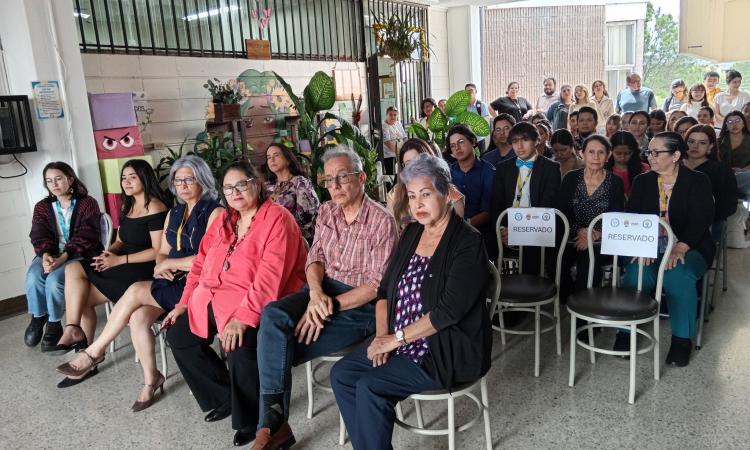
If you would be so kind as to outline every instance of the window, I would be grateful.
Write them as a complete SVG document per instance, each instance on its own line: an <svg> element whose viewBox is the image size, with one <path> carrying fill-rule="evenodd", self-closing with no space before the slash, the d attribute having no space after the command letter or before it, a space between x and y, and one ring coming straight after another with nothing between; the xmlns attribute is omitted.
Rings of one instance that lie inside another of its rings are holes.
<svg viewBox="0 0 750 450"><path fill-rule="evenodd" d="M607 86L610 93L616 92L626 87L626 76L634 71L636 55L636 22L611 22L607 23L605 68L607 81Z"/></svg>

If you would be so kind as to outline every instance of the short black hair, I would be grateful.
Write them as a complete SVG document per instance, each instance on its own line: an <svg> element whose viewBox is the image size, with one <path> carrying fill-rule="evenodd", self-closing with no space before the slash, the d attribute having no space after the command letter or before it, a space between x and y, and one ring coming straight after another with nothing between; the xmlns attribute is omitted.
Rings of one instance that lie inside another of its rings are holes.
<svg viewBox="0 0 750 450"><path fill-rule="evenodd" d="M493 119L492 128L494 129L495 125L500 121L506 121L510 123L511 127L515 125L516 121L514 117L509 114L505 113L500 113Z"/></svg>
<svg viewBox="0 0 750 450"><path fill-rule="evenodd" d="M562 128L555 131L551 137L551 145L558 144L568 146L574 146L574 139L572 133L567 129Z"/></svg>
<svg viewBox="0 0 750 450"><path fill-rule="evenodd" d="M528 122L519 122L511 129L508 135L508 140L511 141L515 138L518 137L535 141L539 139L539 134L538 130L536 126Z"/></svg>
<svg viewBox="0 0 750 450"><path fill-rule="evenodd" d="M394 106L390 106L386 109L386 113L388 113L392 111L399 112L397 108Z"/></svg>
<svg viewBox="0 0 750 450"><path fill-rule="evenodd" d="M704 82L707 78L712 77L720 78L720 74L716 71L709 71L705 73L704 78Z"/></svg>
<svg viewBox="0 0 750 450"><path fill-rule="evenodd" d="M638 115L641 115L645 117L647 122L647 126L650 122L651 118L648 112L644 110L640 110L636 111L633 111L630 117L631 122L633 118ZM666 115L664 119L665 121L666 119Z"/></svg>
<svg viewBox="0 0 750 450"><path fill-rule="evenodd" d="M467 126L459 123L453 126L448 132L446 136L445 141L446 146L450 151L450 137L455 134L459 134L463 136L471 141L472 147L476 146L477 138L474 132Z"/></svg>
<svg viewBox="0 0 750 450"><path fill-rule="evenodd" d="M708 106L704 106L699 109L699 113L701 111L708 111L709 114L711 118L714 118L715 114L714 110L710 107ZM748 104L750 104L749 102ZM747 104L746 105L747 107Z"/></svg>
<svg viewBox="0 0 750 450"><path fill-rule="evenodd" d="M650 112L649 115L650 120L655 120L666 121L667 120L665 112L659 109L657 109Z"/></svg>
<svg viewBox="0 0 750 450"><path fill-rule="evenodd" d="M465 89L467 89L471 87L475 89L476 90L477 88L475 84L473 83L467 83L464 88Z"/></svg>
<svg viewBox="0 0 750 450"><path fill-rule="evenodd" d="M598 115L597 111L593 108L588 106L583 106L578 110L579 116L580 118L580 114L587 113L593 115L595 123L596 122L598 122Z"/></svg>
<svg viewBox="0 0 750 450"><path fill-rule="evenodd" d="M578 117L579 113L579 109L568 114L568 118Z"/></svg>
<svg viewBox="0 0 750 450"><path fill-rule="evenodd" d="M553 85L557 86L557 80L553 77L548 77L543 80L543 83L548 81L552 81Z"/></svg>

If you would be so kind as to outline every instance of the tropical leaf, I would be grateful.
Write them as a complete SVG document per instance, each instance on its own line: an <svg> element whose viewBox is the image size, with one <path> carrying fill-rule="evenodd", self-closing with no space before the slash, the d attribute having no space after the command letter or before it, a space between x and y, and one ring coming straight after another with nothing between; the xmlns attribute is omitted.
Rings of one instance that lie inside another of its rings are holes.
<svg viewBox="0 0 750 450"><path fill-rule="evenodd" d="M488 123L484 118L477 114L473 112L463 111L457 115L457 122L466 125L478 136L486 136L490 134L490 127Z"/></svg>
<svg viewBox="0 0 750 450"><path fill-rule="evenodd" d="M427 141L431 140L427 129L419 123L413 123L408 126L407 131L412 134L423 140Z"/></svg>
<svg viewBox="0 0 750 450"><path fill-rule="evenodd" d="M273 72L277 80L283 88L293 103L296 110L300 117L299 133L302 139L311 139L310 131L312 128L312 124L310 116L306 112L304 101L297 96L293 91L290 85L280 75L275 72Z"/></svg>
<svg viewBox="0 0 750 450"><path fill-rule="evenodd" d="M335 86L332 78L322 71L318 71L313 76L305 89L303 94L307 110L311 115L317 112L328 110L332 108L335 102Z"/></svg>
<svg viewBox="0 0 750 450"><path fill-rule="evenodd" d="M434 132L443 131L447 128L448 119L441 109L436 108L429 117L428 122L429 129Z"/></svg>
<svg viewBox="0 0 750 450"><path fill-rule="evenodd" d="M460 90L450 96L446 103L445 108L445 114L449 117L454 116L458 116L460 113L465 112L471 100L471 95L468 91L464 90Z"/></svg>

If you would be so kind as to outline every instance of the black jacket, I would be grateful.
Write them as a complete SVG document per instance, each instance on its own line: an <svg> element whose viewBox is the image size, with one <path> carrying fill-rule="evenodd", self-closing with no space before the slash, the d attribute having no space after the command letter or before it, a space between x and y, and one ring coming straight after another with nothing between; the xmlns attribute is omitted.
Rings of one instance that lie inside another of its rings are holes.
<svg viewBox="0 0 750 450"><path fill-rule="evenodd" d="M530 206L537 207L551 208L555 207L555 199L561 183L560 164L538 154L532 169L530 181ZM519 169L516 165L516 160L512 159L499 164L496 169L491 200L491 212L493 229L500 214L505 210L513 206Z"/></svg>
<svg viewBox="0 0 750 450"><path fill-rule="evenodd" d="M569 239L574 239L577 230L576 223L577 223L574 206L575 202L575 195L578 184L583 174L584 169L576 169L568 173L563 179L559 190L557 194L556 207L559 210L565 215L570 225L571 230ZM606 175L612 178L611 182L612 184L606 208L602 212L621 212L624 208L625 199L623 181L618 177L610 172ZM585 224L586 227L590 224Z"/></svg>
<svg viewBox="0 0 750 450"><path fill-rule="evenodd" d="M701 253L708 265L712 264L715 248L709 229L714 219L714 204L710 181L706 175L692 170L680 164L678 174L669 203L669 218L670 226L675 235L676 241L682 242ZM637 176L634 180L630 196L626 204L626 212L646 214L659 214L659 197L658 176L656 172L650 171Z"/></svg>
<svg viewBox="0 0 750 450"><path fill-rule="evenodd" d="M472 382L482 377L490 368L492 334L486 303L486 292L489 276L487 266L488 260L481 234L454 213L430 261L421 289L421 297L425 313L430 312L430 320L437 333L427 338L433 367L426 367L427 371L434 374L443 386L449 388L460 383ZM424 227L417 222L407 226L382 278L377 297L388 301L389 332L394 333L393 328L397 298L397 285L417 247Z"/></svg>
<svg viewBox="0 0 750 450"><path fill-rule="evenodd" d="M708 160L694 169L707 175L711 183L715 206L714 221L721 221L725 220L737 211L738 190L736 178L732 169L725 164L712 160Z"/></svg>

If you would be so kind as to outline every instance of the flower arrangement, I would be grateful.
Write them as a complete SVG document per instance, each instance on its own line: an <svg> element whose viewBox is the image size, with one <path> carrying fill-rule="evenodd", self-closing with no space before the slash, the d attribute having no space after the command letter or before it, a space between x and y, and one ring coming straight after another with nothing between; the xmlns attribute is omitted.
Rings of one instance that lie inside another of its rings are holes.
<svg viewBox="0 0 750 450"><path fill-rule="evenodd" d="M424 28L413 24L417 22L414 13L410 11L403 17L394 14L386 21L381 20L373 13L375 21L372 27L375 32L376 45L380 56L389 56L397 63L404 60L409 59L416 50L420 50L420 60L425 63L428 59L430 49Z"/></svg>
<svg viewBox="0 0 750 450"><path fill-rule="evenodd" d="M240 91L240 87L234 79L227 82L223 83L217 78L212 79L214 80L208 79L207 82L202 86L207 89L211 95L214 103L227 104L238 104L242 98L242 95Z"/></svg>

